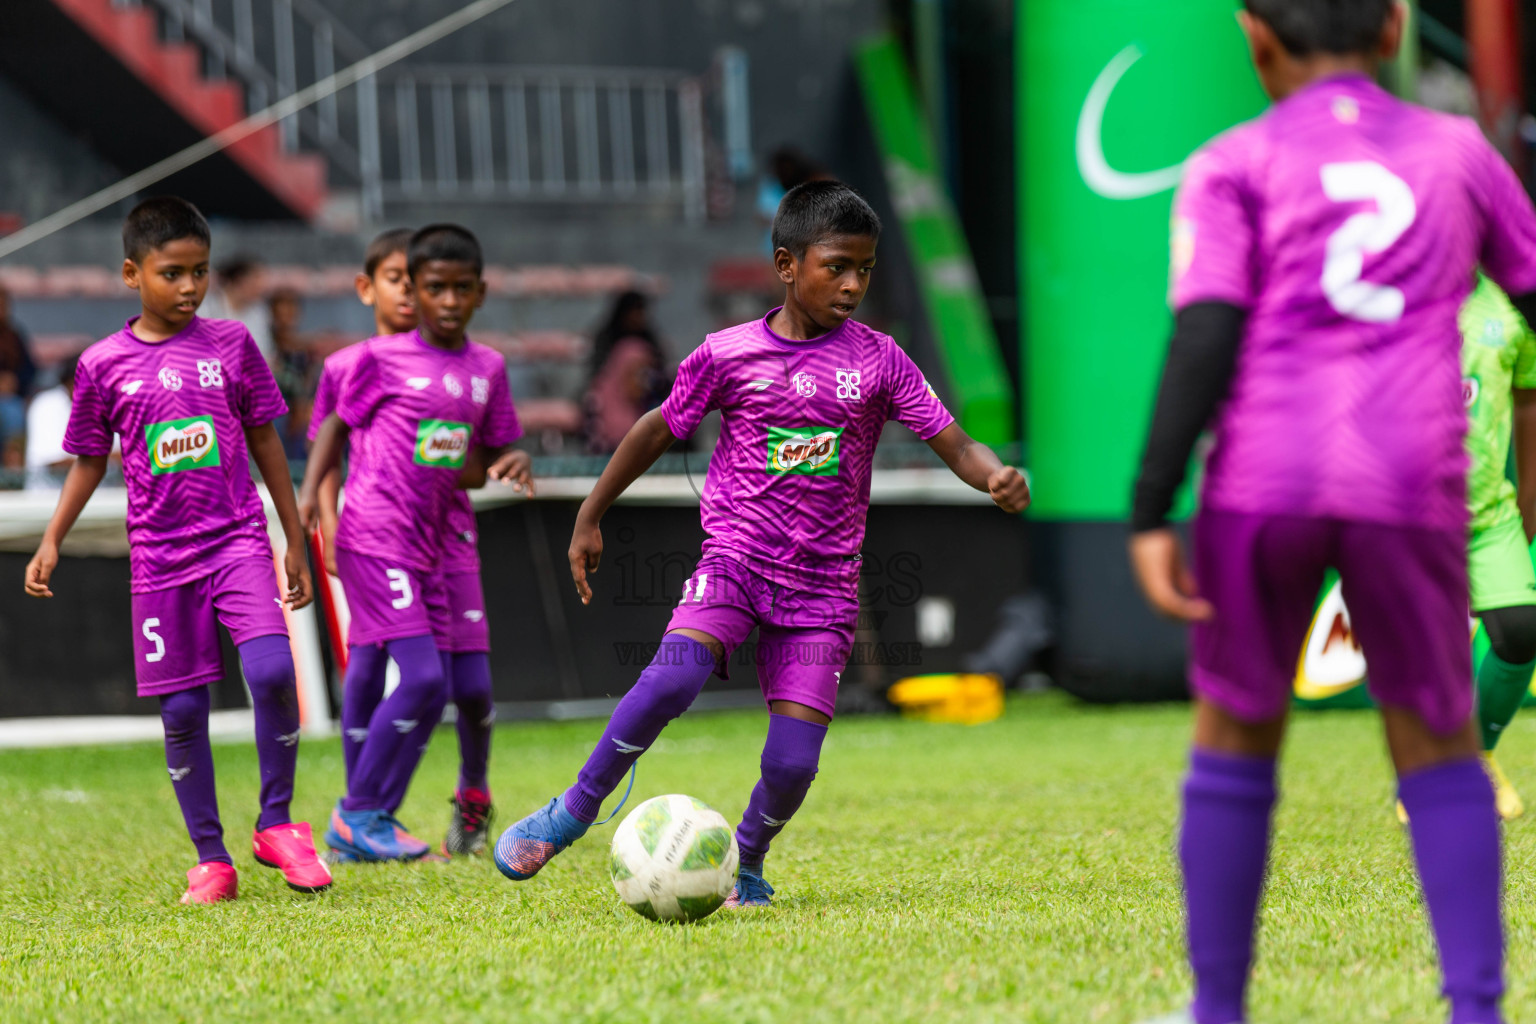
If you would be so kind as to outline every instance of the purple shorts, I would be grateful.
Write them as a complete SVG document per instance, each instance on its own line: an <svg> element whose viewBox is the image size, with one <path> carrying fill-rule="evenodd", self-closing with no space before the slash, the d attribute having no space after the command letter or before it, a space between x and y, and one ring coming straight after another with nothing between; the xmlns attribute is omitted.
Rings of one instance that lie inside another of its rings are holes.
<svg viewBox="0 0 1536 1024"><path fill-rule="evenodd" d="M132 595L131 606L134 634L134 660L139 697L164 695L210 684L225 675L217 627L222 623L237 646L260 636L288 634L280 602L275 563L269 558L243 557L205 576L174 587Z"/></svg>
<svg viewBox="0 0 1536 1024"><path fill-rule="evenodd" d="M1445 736L1466 725L1474 700L1468 636L1468 582L1465 532L1302 517L1251 515L1210 510L1202 513L1194 525L1194 567L1201 595L1215 606L1215 619L1192 627L1190 680L1195 691L1240 719L1257 723L1281 716L1288 708L1299 658L1326 568L1338 569L1354 632L1370 667L1369 690L1376 703L1416 712L1432 730Z"/></svg>
<svg viewBox="0 0 1536 1024"><path fill-rule="evenodd" d="M720 641L725 651L719 674L726 678L730 656L757 627L759 634L754 656L765 701L786 700L809 706L829 716L834 715L838 684L851 650L858 613L857 599L797 589L767 580L737 559L716 554L704 556L684 586L683 596L668 624L668 632L686 628L704 632Z"/></svg>
<svg viewBox="0 0 1536 1024"><path fill-rule="evenodd" d="M432 635L440 648L446 651L450 632L450 617L446 593L440 575L423 573L396 563L338 547L336 551L337 567L351 617L347 641L349 646L374 645L415 636Z"/></svg>
<svg viewBox="0 0 1536 1024"><path fill-rule="evenodd" d="M488 624L485 617L483 589L479 571L444 574L443 581L450 613L447 650L453 653L488 653L490 649Z"/></svg>

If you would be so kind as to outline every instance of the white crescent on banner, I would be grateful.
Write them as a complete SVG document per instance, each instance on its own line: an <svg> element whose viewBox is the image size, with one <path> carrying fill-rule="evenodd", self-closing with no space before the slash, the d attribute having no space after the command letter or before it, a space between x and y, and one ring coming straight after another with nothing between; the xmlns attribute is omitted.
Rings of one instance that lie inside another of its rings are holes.
<svg viewBox="0 0 1536 1024"><path fill-rule="evenodd" d="M1102 137L1103 121L1110 97L1121 79L1144 55L1140 45L1132 43L1119 52L1098 75L1088 93L1080 113L1076 133L1076 157L1081 176L1088 187L1102 197L1114 200L1132 200L1147 197L1175 188L1182 179L1184 163L1154 171L1129 173L1116 170L1110 166L1104 153Z"/></svg>

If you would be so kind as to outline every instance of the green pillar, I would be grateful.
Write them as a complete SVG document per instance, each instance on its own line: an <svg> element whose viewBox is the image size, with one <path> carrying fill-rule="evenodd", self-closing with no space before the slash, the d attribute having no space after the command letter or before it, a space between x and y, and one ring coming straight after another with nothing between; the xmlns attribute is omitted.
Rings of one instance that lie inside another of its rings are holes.
<svg viewBox="0 0 1536 1024"><path fill-rule="evenodd" d="M1021 287L1026 312L1022 354L1026 380L1025 425L1037 518L1109 521L1127 516L1130 492L1171 323L1166 300L1171 199L1188 155L1215 134L1265 108L1238 24L1235 0L1182 0L1172 4L1139 0L1018 0L1016 65Z"/></svg>

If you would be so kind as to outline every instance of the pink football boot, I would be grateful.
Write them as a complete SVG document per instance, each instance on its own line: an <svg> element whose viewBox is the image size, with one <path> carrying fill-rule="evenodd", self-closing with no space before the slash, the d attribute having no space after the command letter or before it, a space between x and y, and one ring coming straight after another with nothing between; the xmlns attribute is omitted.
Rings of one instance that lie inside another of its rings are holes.
<svg viewBox="0 0 1536 1024"><path fill-rule="evenodd" d="M275 826L253 833L253 854L258 863L281 870L285 881L292 890L305 893L317 893L325 890L333 883L329 869L318 857L313 843L311 826L306 821Z"/></svg>
<svg viewBox="0 0 1536 1024"><path fill-rule="evenodd" d="M237 873L231 865L216 861L202 862L187 872L189 886L179 901L184 904L209 904L237 898L238 892Z"/></svg>

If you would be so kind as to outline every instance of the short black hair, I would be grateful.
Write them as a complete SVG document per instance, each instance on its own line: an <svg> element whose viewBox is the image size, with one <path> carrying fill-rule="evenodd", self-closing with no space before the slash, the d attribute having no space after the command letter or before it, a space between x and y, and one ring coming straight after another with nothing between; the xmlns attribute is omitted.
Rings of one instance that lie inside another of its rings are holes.
<svg viewBox="0 0 1536 1024"><path fill-rule="evenodd" d="M173 196L157 196L142 201L132 209L125 219L122 231L125 258L139 263L153 250L180 239L190 238L211 246L211 232L206 220L196 206L186 200Z"/></svg>
<svg viewBox="0 0 1536 1024"><path fill-rule="evenodd" d="M1339 55L1375 53L1396 0L1244 0L1244 7L1252 15L1269 25L1286 51L1297 58L1320 53Z"/></svg>
<svg viewBox="0 0 1536 1024"><path fill-rule="evenodd" d="M802 258L809 246L837 235L865 236L878 239L881 231L880 219L866 201L853 188L834 180L813 180L801 184L788 191L779 204L772 228L772 243L775 249L786 249L797 259Z"/></svg>
<svg viewBox="0 0 1536 1024"><path fill-rule="evenodd" d="M415 230L408 228L396 228L381 233L372 240L366 250L364 269L365 274L371 278L375 275L380 265L392 255L398 252L407 254Z"/></svg>
<svg viewBox="0 0 1536 1024"><path fill-rule="evenodd" d="M473 266L477 275L483 273L484 265L481 247L475 235L460 225L443 223L428 225L415 232L410 238L407 257L409 274L414 279L421 266L430 261L442 261L466 263Z"/></svg>

